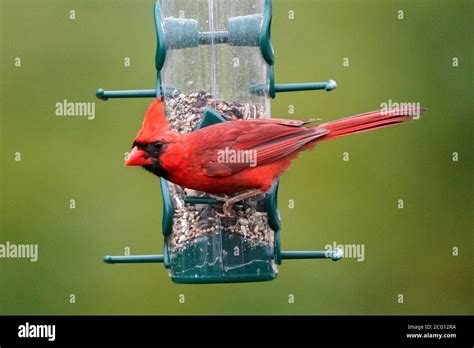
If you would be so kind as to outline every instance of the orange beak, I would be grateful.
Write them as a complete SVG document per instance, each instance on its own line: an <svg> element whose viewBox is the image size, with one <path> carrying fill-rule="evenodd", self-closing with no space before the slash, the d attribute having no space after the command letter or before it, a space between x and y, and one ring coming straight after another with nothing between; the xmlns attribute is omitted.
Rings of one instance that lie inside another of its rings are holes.
<svg viewBox="0 0 474 348"><path fill-rule="evenodd" d="M152 164L152 160L145 151L141 150L137 147L135 147L137 146L133 147L129 155L127 160L125 162L125 166L139 166L148 165Z"/></svg>

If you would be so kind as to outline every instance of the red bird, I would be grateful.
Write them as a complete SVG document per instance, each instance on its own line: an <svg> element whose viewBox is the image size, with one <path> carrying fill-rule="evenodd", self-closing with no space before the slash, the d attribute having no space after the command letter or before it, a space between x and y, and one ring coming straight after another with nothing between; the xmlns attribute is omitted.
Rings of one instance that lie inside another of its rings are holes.
<svg viewBox="0 0 474 348"><path fill-rule="evenodd" d="M125 166L141 166L154 174L183 187L213 194L242 193L226 200L223 209L225 214L230 215L234 203L269 190L274 182L289 166L291 161L303 150L310 149L320 142L356 133L374 130L402 123L416 116L423 110L417 109L405 110L401 112L394 110L369 112L313 126L305 126L317 120L290 120L273 118L229 121L216 124L185 134L171 131L165 115L165 106L160 97L152 103L147 112L141 129L136 137ZM236 154L247 154L239 159L253 157L254 161L236 161ZM224 161L225 154L234 153L233 161Z"/></svg>

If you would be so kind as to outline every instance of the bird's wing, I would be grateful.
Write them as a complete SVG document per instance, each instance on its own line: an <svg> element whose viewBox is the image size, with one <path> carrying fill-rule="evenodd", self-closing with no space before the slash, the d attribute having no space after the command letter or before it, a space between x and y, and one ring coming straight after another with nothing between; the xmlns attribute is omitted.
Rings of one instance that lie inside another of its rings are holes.
<svg viewBox="0 0 474 348"><path fill-rule="evenodd" d="M313 127L307 128L302 126L311 121L305 121L274 119L258 119L260 120L234 121L219 124L215 126L207 127L207 131L200 134L203 143L200 153L200 164L207 176L228 176L255 166L259 166L279 160L291 154L300 149L306 144L326 134L326 129ZM211 142L205 139L213 134L219 134L216 140ZM233 152L239 160L225 157L225 153L229 154ZM252 158L255 162L241 162L242 158Z"/></svg>
<svg viewBox="0 0 474 348"><path fill-rule="evenodd" d="M255 119L250 121L254 123L269 124L278 124L288 126L296 127L300 127L307 124L316 122L320 120L320 119L295 120L286 119L270 118L269 118L263 118L259 119Z"/></svg>

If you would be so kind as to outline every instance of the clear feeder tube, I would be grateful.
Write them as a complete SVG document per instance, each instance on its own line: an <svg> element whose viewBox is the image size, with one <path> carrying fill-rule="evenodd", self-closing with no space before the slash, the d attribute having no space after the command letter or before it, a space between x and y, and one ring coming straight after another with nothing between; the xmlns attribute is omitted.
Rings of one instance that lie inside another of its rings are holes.
<svg viewBox="0 0 474 348"><path fill-rule="evenodd" d="M258 40L264 13L264 0L241 0L237 1L223 0L161 0L162 23L167 44L166 59L161 72L161 84L166 104L167 116L173 130L183 133L194 131L200 120L206 107L214 108L227 120L271 117L271 99L267 92L256 94L251 92L251 86L259 85L268 86L269 66L262 55ZM205 193L186 189L168 182L174 212L173 219L173 229L168 241L172 277L179 278L184 282L188 279L198 278L204 281L261 280L275 278L277 268L274 259L274 231L270 228L263 195L238 203L235 207L236 217L223 217L220 205L185 203L186 196L209 197Z"/></svg>

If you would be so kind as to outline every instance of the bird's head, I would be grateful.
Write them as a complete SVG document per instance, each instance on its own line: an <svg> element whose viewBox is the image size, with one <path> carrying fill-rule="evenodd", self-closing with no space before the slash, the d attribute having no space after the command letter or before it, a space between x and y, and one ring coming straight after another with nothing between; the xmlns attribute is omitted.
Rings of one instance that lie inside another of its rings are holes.
<svg viewBox="0 0 474 348"><path fill-rule="evenodd" d="M165 176L163 169L160 165L159 158L165 144L164 140L164 136L169 130L169 124L166 118L165 111L165 105L161 97L158 97L150 106L147 111L141 128L134 140L131 150L125 164L127 166L141 166L158 176Z"/></svg>

